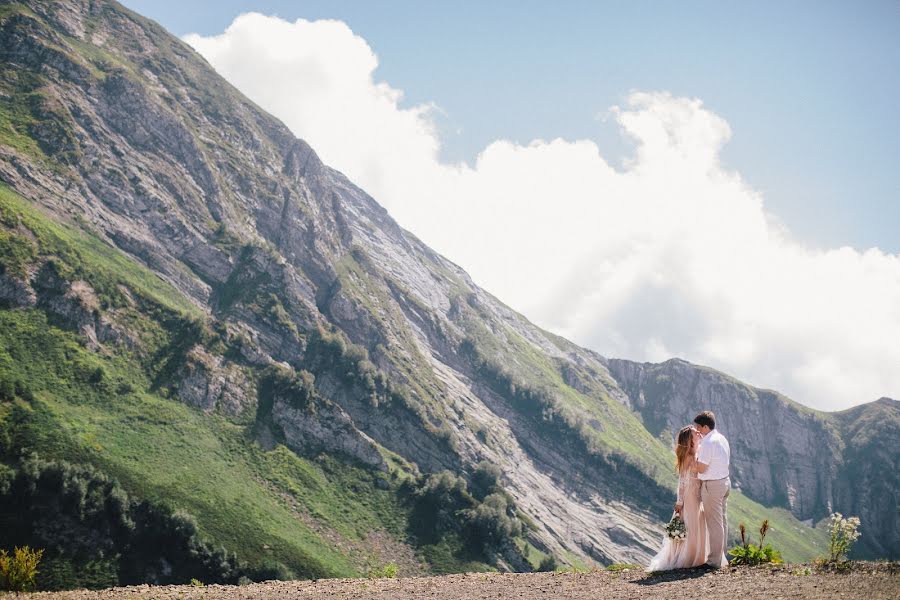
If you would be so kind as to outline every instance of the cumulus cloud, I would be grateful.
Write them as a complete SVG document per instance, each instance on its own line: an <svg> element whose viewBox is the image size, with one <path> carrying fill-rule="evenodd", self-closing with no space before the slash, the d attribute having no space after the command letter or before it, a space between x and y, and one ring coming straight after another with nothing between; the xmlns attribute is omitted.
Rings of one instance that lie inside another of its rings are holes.
<svg viewBox="0 0 900 600"><path fill-rule="evenodd" d="M900 396L900 257L872 249L862 252L850 248L814 249L797 242L766 209L762 198L739 174L722 167L718 154L733 134L727 122L696 99L636 91L608 112L636 148L621 171L611 167L592 140L536 140L525 146L500 139L485 147L473 164L442 164L433 105L403 106L403 92L375 79L378 58L366 42L339 21L288 21L256 14L239 16L222 35L185 37L228 80L317 149L322 158L371 193L404 226L469 271L476 281L541 325L609 356L656 361L676 356L718 368L754 384L782 391L800 402L822 409L844 408L885 395Z"/></svg>

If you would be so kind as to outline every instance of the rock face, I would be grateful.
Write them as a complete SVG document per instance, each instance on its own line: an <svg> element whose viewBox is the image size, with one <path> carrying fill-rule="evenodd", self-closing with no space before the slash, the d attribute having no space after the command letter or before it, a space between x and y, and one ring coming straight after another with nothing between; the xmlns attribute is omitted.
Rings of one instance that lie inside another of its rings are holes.
<svg viewBox="0 0 900 600"><path fill-rule="evenodd" d="M800 405L773 391L754 388L716 371L674 359L661 364L638 363L612 358L605 363L652 434L671 436L692 419L700 409L711 409L717 416L717 426L731 442L733 483L749 496L764 504L786 507L800 519L818 521L837 511L861 516L863 536L861 543L874 556L895 556L900 540L898 529L898 509L900 497L896 483L900 454L900 403L886 398L842 413L822 413Z"/></svg>
<svg viewBox="0 0 900 600"><path fill-rule="evenodd" d="M368 466L386 470L386 464L373 440L357 429L353 421L346 412L337 405L330 402L305 409L292 407L289 401L278 397L274 405L272 415L274 423L281 429L288 446L302 453L340 453L355 459Z"/></svg>
<svg viewBox="0 0 900 600"><path fill-rule="evenodd" d="M216 410L229 415L238 415L245 409L255 404L256 391L248 375L234 363L224 361L222 357L210 354L203 346L197 345L190 350L182 372L177 375L177 395L186 403L207 412Z"/></svg>
<svg viewBox="0 0 900 600"><path fill-rule="evenodd" d="M80 280L69 281L59 275L53 263L48 261L40 268L20 278L7 273L0 274L0 304L9 307L40 307L55 319L78 331L85 339L88 346L95 349L99 348L102 342L118 341L128 337L111 319L112 315L103 313L98 299L94 291L87 282Z"/></svg>
<svg viewBox="0 0 900 600"><path fill-rule="evenodd" d="M867 556L897 557L900 544L900 438L900 401L882 397L877 401L834 414L833 418L844 443L844 451L838 464L839 470L833 485L835 508L847 515L859 515L865 525L860 526L864 536L859 542Z"/></svg>
<svg viewBox="0 0 900 600"><path fill-rule="evenodd" d="M677 362L659 372L625 361L610 361L545 332L476 286L464 271L400 228L370 196L320 161L313 149L237 92L188 47L155 24L107 0L35 1L3 6L0 15L0 100L10 119L0 134L0 180L49 214L74 223L151 268L193 304L205 321L178 340L182 363L163 370L160 384L197 409L235 415L256 411L270 426L266 431L299 452L341 452L375 469L384 468L384 451L393 452L423 471L449 469L466 475L483 459L501 466L508 491L536 525L528 534L533 545L572 562L645 562L659 542L659 523L671 510L670 450L660 435L686 420L700 403L728 416L722 425L735 441L736 478L752 498L789 507L799 518L816 518L845 496L835 489L841 438L830 437L829 420L771 393L754 390L721 376L699 377L695 368ZM89 288L51 274L0 274L0 300L10 307L42 304L95 345L113 353L132 333L115 325L114 311L93 305ZM314 390L289 386L277 395L262 384L273 364L294 374L308 373ZM897 539L887 536L879 548L896 555ZM317 397L313 411L297 401L300 396ZM203 327L216 331L216 344L204 341ZM880 515L886 508L873 499L870 508Z"/></svg>

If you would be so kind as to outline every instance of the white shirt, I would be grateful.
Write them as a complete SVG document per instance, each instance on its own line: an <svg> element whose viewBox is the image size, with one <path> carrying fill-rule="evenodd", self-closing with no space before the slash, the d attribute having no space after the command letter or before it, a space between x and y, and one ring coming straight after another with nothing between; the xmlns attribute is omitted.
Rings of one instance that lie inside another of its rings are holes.
<svg viewBox="0 0 900 600"><path fill-rule="evenodd" d="M730 452L729 444L726 438L716 430L712 430L702 438L697 455L698 462L708 465L707 471L698 474L699 479L704 480L715 480L722 479L729 476Z"/></svg>

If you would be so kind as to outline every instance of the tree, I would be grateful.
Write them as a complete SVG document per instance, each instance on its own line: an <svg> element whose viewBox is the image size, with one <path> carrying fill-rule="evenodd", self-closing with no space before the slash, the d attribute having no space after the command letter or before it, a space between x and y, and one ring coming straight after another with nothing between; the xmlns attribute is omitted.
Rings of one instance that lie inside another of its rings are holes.
<svg viewBox="0 0 900 600"><path fill-rule="evenodd" d="M488 461L481 461L476 467L472 475L472 495L481 502L489 495L498 491L501 474L500 468L496 465Z"/></svg>

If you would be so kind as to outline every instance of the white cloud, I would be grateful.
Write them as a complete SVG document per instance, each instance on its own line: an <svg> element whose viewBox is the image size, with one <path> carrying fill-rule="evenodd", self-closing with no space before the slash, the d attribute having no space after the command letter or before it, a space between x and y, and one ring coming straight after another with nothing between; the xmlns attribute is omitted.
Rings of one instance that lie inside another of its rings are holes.
<svg viewBox="0 0 900 600"><path fill-rule="evenodd" d="M611 168L592 141L536 140L525 146L501 140L488 144L473 165L440 163L433 105L402 106L402 92L374 79L378 60L369 45L340 21L290 22L251 13L237 18L221 36L185 38L227 79L309 142L325 161L344 172L386 206L400 223L466 269L482 285L538 323L606 355L657 361L673 356L716 367L755 384L777 389L808 405L825 409L843 408L885 395L900 396L900 257L872 249L862 253L850 248L815 250L798 243L765 209L762 197L736 174L721 167L718 153L733 133L725 120L705 108L700 100L674 97L667 93L633 93L610 113L637 148L622 172Z"/></svg>

